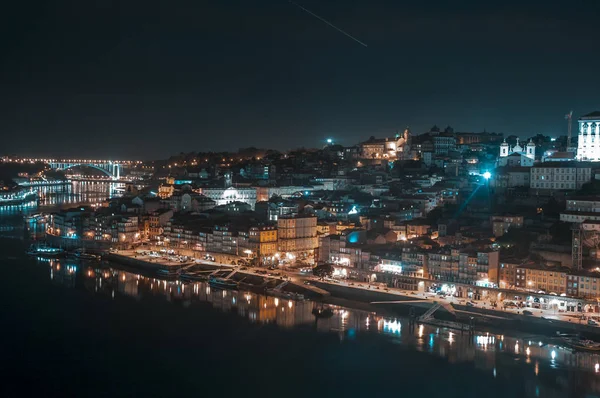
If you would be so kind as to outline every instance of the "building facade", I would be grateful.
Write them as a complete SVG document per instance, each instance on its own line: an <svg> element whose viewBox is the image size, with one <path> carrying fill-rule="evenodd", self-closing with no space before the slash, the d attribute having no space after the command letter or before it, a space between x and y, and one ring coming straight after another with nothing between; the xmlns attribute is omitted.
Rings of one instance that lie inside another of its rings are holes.
<svg viewBox="0 0 600 398"><path fill-rule="evenodd" d="M578 141L578 145L576 159L580 161L600 161L600 111L596 111L580 117L578 122L579 126Z"/></svg>

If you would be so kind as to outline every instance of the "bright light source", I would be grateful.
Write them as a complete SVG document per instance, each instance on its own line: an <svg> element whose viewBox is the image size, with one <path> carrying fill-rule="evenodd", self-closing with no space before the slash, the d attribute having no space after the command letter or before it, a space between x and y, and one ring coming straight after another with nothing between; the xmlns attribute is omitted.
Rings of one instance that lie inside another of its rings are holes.
<svg viewBox="0 0 600 398"><path fill-rule="evenodd" d="M332 144L333 142L334 141L330 138L328 138L327 141L328 144Z"/></svg>
<svg viewBox="0 0 600 398"><path fill-rule="evenodd" d="M491 173L488 171L487 171L483 173L483 177L487 180L489 180L491 177Z"/></svg>

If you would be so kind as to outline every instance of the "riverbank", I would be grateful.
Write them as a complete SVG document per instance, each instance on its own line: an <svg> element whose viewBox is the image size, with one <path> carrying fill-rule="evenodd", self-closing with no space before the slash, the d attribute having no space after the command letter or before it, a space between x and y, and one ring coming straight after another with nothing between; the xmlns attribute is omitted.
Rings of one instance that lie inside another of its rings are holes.
<svg viewBox="0 0 600 398"><path fill-rule="evenodd" d="M545 315L542 311L531 309L531 315L524 315L514 310L501 310L483 307L483 302L471 306L457 300L443 299L438 296L425 293L398 291L397 289L368 287L314 280L310 277L289 273L288 290L295 293L301 293L314 300L321 302L354 307L370 311L377 310L406 317L411 312L418 316L424 313L438 302L447 302L456 310L456 314L451 314L443 308L435 313L436 318L469 322L472 318L479 326L506 329L513 329L526 332L553 335L557 332L566 333L580 333L589 337L600 338L600 328L580 323L572 317L564 315ZM201 266L209 270L237 271L233 280L240 281L246 278L259 277L263 278L263 283L244 287L264 290L265 286L273 287L284 280L279 276L269 276L262 274L257 274L255 270L245 270L227 265L207 262L185 261L186 262L173 261L163 258L153 258L141 255L133 251L122 251L105 255L107 260L134 268L155 271L165 271L170 274L189 266Z"/></svg>

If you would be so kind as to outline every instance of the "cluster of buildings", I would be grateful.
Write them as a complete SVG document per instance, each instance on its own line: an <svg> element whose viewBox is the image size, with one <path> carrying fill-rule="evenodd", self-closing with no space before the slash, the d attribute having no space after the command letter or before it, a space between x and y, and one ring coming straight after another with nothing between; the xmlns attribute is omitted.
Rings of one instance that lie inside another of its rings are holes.
<svg viewBox="0 0 600 398"><path fill-rule="evenodd" d="M460 133L449 127L442 130L436 126L415 136L408 128L387 138L372 137L348 148L329 139L322 149L302 149L285 153L250 148L234 153L187 153L153 165L154 179L148 188L107 202L98 208L79 208L52 214L47 232L64 238L96 240L132 247L142 242L191 252L198 257L208 257L225 263L266 265L333 264L336 276L372 281L376 280L418 290L420 282L452 284L463 295L481 288L529 289L581 297L598 297L596 272L589 266L600 247L594 236L600 228L600 197L576 195L595 180L600 164L600 143L599 139L600 113L595 112L580 118L577 150L570 152L562 141L538 135L527 139L495 133ZM575 256L570 249L576 240L580 248ZM566 229L556 228L557 223L565 223ZM573 225L578 232L571 236Z"/></svg>

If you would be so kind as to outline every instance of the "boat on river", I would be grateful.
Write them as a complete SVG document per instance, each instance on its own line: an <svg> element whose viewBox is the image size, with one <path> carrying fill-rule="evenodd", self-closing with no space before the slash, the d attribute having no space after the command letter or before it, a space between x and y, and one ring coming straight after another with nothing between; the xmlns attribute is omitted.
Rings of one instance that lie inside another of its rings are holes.
<svg viewBox="0 0 600 398"><path fill-rule="evenodd" d="M316 318L330 318L334 315L334 311L329 307L325 307L321 306L320 308L313 308L312 313Z"/></svg>
<svg viewBox="0 0 600 398"><path fill-rule="evenodd" d="M26 252L26 254L34 256L53 258L60 257L64 255L64 249L52 247L45 244L38 245L31 245L29 249Z"/></svg>
<svg viewBox="0 0 600 398"><path fill-rule="evenodd" d="M69 254L71 255L77 259L84 260L100 260L100 255L95 254L87 252L85 249L78 249L73 252Z"/></svg>
<svg viewBox="0 0 600 398"><path fill-rule="evenodd" d="M34 190L17 189L6 192L0 193L0 206L6 206L19 205L32 202L37 201L38 195L36 191Z"/></svg>
<svg viewBox="0 0 600 398"><path fill-rule="evenodd" d="M560 337L560 341L570 348L576 351L595 352L600 352L600 343L591 340L580 338L579 336L567 335Z"/></svg>
<svg viewBox="0 0 600 398"><path fill-rule="evenodd" d="M304 295L299 293L291 292L289 292L274 288L275 289L266 289L265 292L269 295L288 299L300 301L300 300L304 300Z"/></svg>
<svg viewBox="0 0 600 398"><path fill-rule="evenodd" d="M209 279L209 285L212 287L220 289L237 289L238 287L238 283L232 280L220 277L212 276Z"/></svg>

